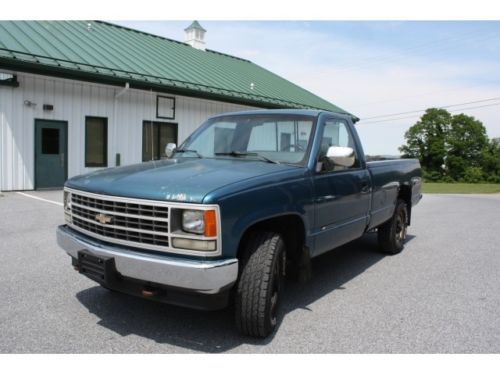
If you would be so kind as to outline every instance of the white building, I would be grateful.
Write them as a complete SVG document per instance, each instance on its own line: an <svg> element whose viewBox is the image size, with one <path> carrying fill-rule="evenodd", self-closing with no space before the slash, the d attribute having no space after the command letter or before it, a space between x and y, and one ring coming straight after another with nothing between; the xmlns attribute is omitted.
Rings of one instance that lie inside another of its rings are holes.
<svg viewBox="0 0 500 375"><path fill-rule="evenodd" d="M347 113L341 109L282 78L248 61L206 49L203 39L205 30L196 22L186 29L188 44L98 21L0 21L0 191L25 190L61 187L67 178L100 168L136 163L160 158L166 143L173 142L179 144L209 116L217 113L255 108L315 108Z"/></svg>

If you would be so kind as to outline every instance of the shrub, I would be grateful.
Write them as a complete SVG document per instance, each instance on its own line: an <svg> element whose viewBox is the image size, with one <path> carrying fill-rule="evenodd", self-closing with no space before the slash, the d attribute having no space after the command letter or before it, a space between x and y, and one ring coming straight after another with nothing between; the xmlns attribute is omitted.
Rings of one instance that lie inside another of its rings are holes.
<svg viewBox="0 0 500 375"><path fill-rule="evenodd" d="M465 170L463 177L464 182L469 183L478 183L482 181L483 179L483 172L481 168L479 167L467 167Z"/></svg>
<svg viewBox="0 0 500 375"><path fill-rule="evenodd" d="M446 175L442 177L441 182L448 183L452 183L456 182L451 176L447 175Z"/></svg>
<svg viewBox="0 0 500 375"><path fill-rule="evenodd" d="M435 171L426 171L424 168L423 173L423 175L424 181L433 182L440 182L442 178L442 175L439 173Z"/></svg>
<svg viewBox="0 0 500 375"><path fill-rule="evenodd" d="M487 182L490 183L500 183L500 175L492 174L494 175L488 175L486 179Z"/></svg>

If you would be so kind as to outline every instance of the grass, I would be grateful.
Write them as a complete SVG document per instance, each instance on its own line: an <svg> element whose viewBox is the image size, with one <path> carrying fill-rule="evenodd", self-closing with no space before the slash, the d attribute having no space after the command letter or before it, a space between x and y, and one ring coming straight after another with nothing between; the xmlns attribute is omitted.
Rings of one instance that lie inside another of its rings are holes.
<svg viewBox="0 0 500 375"><path fill-rule="evenodd" d="M454 194L483 194L500 193L500 184L478 183L479 184L457 183L441 183L425 182L424 181L422 191L424 193Z"/></svg>

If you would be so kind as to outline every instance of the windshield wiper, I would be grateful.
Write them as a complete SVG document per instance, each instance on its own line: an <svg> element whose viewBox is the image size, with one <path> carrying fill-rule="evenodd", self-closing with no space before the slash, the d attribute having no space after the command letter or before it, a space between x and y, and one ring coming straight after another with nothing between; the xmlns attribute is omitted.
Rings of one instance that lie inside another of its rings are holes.
<svg viewBox="0 0 500 375"><path fill-rule="evenodd" d="M255 152L246 152L234 151L234 150L230 152L219 152L214 154L217 156L229 156L238 157L253 156L257 157L263 161L270 163L276 164L280 164L278 161L272 160L266 157Z"/></svg>
<svg viewBox="0 0 500 375"><path fill-rule="evenodd" d="M184 153L188 152L195 153L198 158L202 158L204 157L195 150L187 149L177 149L176 148L175 153Z"/></svg>

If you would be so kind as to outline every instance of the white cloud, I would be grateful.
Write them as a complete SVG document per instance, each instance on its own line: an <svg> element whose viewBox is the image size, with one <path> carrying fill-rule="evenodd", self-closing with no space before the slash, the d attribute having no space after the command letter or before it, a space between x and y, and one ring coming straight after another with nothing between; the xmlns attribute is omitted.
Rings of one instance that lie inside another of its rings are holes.
<svg viewBox="0 0 500 375"><path fill-rule="evenodd" d="M496 97L500 97L500 87L498 83L500 67L499 62L476 60L472 61L433 59L428 56L404 56L395 51L374 46L356 44L351 41L302 28L289 28L286 24L281 28L275 26L267 27L264 23L258 28L244 24L231 24L209 31L214 44L229 53L249 59L307 89L341 107L361 117L366 117L410 111ZM357 127L368 154L398 154L398 148L404 141L404 132L419 118L417 114L415 118L369 124L360 123ZM464 111L483 121L490 137L500 137L500 106ZM488 76L497 80L497 85L492 85L482 81ZM347 62L351 59L355 68L350 69ZM343 69L335 68L341 61Z"/></svg>

